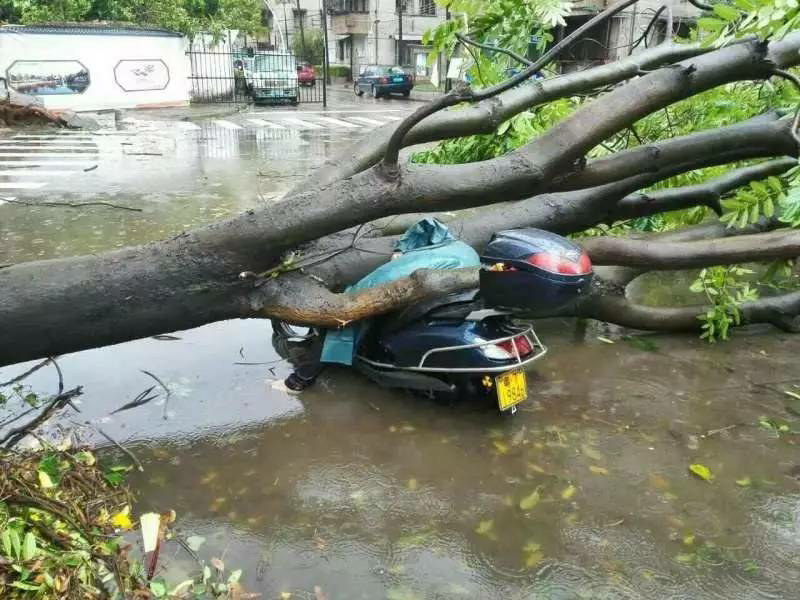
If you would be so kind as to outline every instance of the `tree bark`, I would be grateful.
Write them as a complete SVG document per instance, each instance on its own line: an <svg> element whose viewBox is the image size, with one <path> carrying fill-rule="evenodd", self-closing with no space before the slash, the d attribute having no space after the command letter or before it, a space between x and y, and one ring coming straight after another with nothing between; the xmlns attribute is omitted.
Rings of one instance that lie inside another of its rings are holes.
<svg viewBox="0 0 800 600"><path fill-rule="evenodd" d="M285 253L304 245L301 254L329 253L330 259L306 268L334 291L357 278L359 273L388 259L393 238L355 238L352 228L389 215L485 207L478 218L456 219L451 228L468 243L480 248L495 230L528 224L563 233L589 227L631 208L625 197L672 174L710 165L758 157L798 154L784 121L766 120L678 138L584 164L583 156L598 144L651 112L726 82L768 78L775 68L787 68L800 62L800 33L793 33L770 45L750 41L710 52L693 47L659 49L612 65L508 91L474 108L441 112L413 127L404 138L404 144L493 130L498 122L538 102L628 79L599 100L585 105L531 143L500 158L467 165L400 165L389 174L376 163L386 147L378 135L362 156L345 160L319 174L315 186L290 194L278 203L159 242L96 255L26 263L0 268L0 364L75 351L239 317L273 316L332 324L380 312L466 284L466 279L425 274L355 297L332 295L297 272L265 281L241 273L262 272L279 265ZM738 253L717 243L706 250L715 260ZM686 59L645 74L640 65L655 66L677 59ZM795 241L784 239L780 256L785 256Z"/></svg>

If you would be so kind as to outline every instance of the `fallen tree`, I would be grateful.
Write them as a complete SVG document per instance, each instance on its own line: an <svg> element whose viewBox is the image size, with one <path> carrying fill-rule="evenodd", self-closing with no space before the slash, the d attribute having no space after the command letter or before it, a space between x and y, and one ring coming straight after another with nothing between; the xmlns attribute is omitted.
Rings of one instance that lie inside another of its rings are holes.
<svg viewBox="0 0 800 600"><path fill-rule="evenodd" d="M576 73L526 83L527 79L573 41L572 35L508 81L476 91L463 87L419 110L397 126L387 126L321 168L313 179L275 203L159 242L95 255L22 263L0 268L0 365L105 345L233 318L276 317L299 323L334 326L399 308L405 304L475 285L475 272L421 272L386 286L349 295L339 291L389 258L397 230L387 216L452 213L446 217L454 234L479 249L499 229L531 226L568 234L605 224L701 207L699 215L721 213L737 227L711 226L649 239L586 238L585 244L596 264L628 267L629 278L600 280L594 293L562 314L596 318L644 329L671 330L698 329L710 320L708 304L662 309L632 305L624 296L625 286L642 271L720 265L793 258L800 255L800 235L777 217L773 197L784 194L787 181L774 179L794 167L798 151L797 119L772 112L713 128L676 134L669 110L705 93L777 79L790 89L795 83L789 69L800 63L800 32L773 39L738 39L720 48L668 42L613 63ZM582 99L569 112L513 150L468 164L401 164L398 150L414 144L493 132L514 116L535 115L545 106L580 94ZM745 298L733 307L715 307L738 322L768 322L793 331L800 305L793 290L769 299ZM768 177L774 189L752 206L724 211L720 200ZM666 111L665 130L642 137L640 124L652 129L649 119ZM595 25L635 2L622 0L590 21ZM681 175L698 174L693 185L672 185Z"/></svg>

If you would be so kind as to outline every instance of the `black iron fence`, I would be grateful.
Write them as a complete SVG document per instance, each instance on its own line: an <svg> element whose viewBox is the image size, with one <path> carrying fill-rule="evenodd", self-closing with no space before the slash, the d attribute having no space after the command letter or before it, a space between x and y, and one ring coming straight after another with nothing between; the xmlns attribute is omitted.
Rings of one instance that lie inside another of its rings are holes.
<svg viewBox="0 0 800 600"><path fill-rule="evenodd" d="M257 104L291 104L324 102L324 77L311 66L299 63L293 54L276 51L255 50L251 48L230 48L230 44L222 43L207 45L202 39L192 45L188 52L191 70L189 80L192 101L200 103L242 103L253 102Z"/></svg>

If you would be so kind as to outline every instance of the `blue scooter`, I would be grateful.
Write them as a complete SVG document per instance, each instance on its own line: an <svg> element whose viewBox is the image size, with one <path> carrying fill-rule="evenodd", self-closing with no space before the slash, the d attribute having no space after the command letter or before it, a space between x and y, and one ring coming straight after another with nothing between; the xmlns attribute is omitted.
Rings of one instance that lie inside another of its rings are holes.
<svg viewBox="0 0 800 600"><path fill-rule="evenodd" d="M593 275L590 259L579 246L556 234L534 229L499 231L481 254L480 289L443 297L374 319L367 331L358 341L353 366L381 387L408 389L434 396L454 397L475 396L493 399L500 410L514 412L518 404L527 398L526 370L548 352L529 321L519 321L549 314L587 291ZM279 342L313 342L320 334L315 330L301 332L286 323L273 322L273 330Z"/></svg>

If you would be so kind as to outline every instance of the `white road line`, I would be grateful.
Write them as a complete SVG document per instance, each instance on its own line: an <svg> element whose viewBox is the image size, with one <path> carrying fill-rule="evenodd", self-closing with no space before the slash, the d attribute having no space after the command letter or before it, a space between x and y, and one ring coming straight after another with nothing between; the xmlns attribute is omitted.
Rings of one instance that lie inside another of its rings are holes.
<svg viewBox="0 0 800 600"><path fill-rule="evenodd" d="M72 171L48 170L33 170L27 171L19 169L21 170L0 170L0 176L7 177L16 177L39 176L66 176L80 172L76 170Z"/></svg>
<svg viewBox="0 0 800 600"><path fill-rule="evenodd" d="M214 120L213 123L217 126L225 129L234 130L238 130L243 128L241 126L229 121L225 120Z"/></svg>
<svg viewBox="0 0 800 600"><path fill-rule="evenodd" d="M92 153L49 153L45 152L37 153L2 152L1 152L0 153L0 157L40 158L79 158L82 156L87 156Z"/></svg>
<svg viewBox="0 0 800 600"><path fill-rule="evenodd" d="M176 121L176 126L180 129L188 131L195 131L203 128L195 123L185 121Z"/></svg>
<svg viewBox="0 0 800 600"><path fill-rule="evenodd" d="M357 121L361 123L364 123L368 125L373 125L377 126L386 124L384 122L373 119L355 116L352 117L346 116L345 117L352 121Z"/></svg>
<svg viewBox="0 0 800 600"><path fill-rule="evenodd" d="M385 115L385 118L391 120L395 121L397 120L401 120L405 117L401 117L393 115Z"/></svg>
<svg viewBox="0 0 800 600"><path fill-rule="evenodd" d="M294 125L301 129L322 129L323 127L314 123L295 118L286 117L281 120L292 125Z"/></svg>
<svg viewBox="0 0 800 600"><path fill-rule="evenodd" d="M96 136L84 135L76 135L68 136L57 134L38 135L28 134L19 134L14 136L14 139L36 140L40 139L53 140L60 138L64 141L83 140L95 140Z"/></svg>
<svg viewBox="0 0 800 600"><path fill-rule="evenodd" d="M251 118L246 120L253 124L260 127L266 127L272 129L285 129L285 127L281 125L262 119Z"/></svg>
<svg viewBox="0 0 800 600"><path fill-rule="evenodd" d="M4 160L0 160L0 166L71 166L81 168L96 165L98 161L75 161L45 160L46 161L38 160L31 161L25 160L16 160L12 161Z"/></svg>
<svg viewBox="0 0 800 600"><path fill-rule="evenodd" d="M31 146L42 145L82 145L80 146L92 145L96 143L95 141L70 138L64 138L60 139L0 139L0 144L9 145Z"/></svg>
<svg viewBox="0 0 800 600"><path fill-rule="evenodd" d="M316 116L316 119L336 126L348 128L359 128L362 126L356 124L341 120L330 117L320 116Z"/></svg>
<svg viewBox="0 0 800 600"><path fill-rule="evenodd" d="M46 183L36 182L17 182L13 183L0 183L0 189L38 189L43 187L47 185Z"/></svg>
<svg viewBox="0 0 800 600"><path fill-rule="evenodd" d="M63 145L33 146L22 146L0 145L0 150L27 151L33 152L45 150L46 151L54 150L60 152L70 150L87 154L96 153L100 151L95 147L83 147Z"/></svg>

